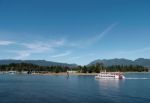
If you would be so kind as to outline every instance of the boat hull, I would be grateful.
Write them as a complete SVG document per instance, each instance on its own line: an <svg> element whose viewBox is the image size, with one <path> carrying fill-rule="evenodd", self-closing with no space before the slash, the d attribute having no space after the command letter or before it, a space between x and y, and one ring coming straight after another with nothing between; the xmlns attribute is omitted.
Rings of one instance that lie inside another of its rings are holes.
<svg viewBox="0 0 150 103"><path fill-rule="evenodd" d="M103 77L95 76L96 79L125 79L125 77L118 78L112 77L114 78L110 77Z"/></svg>
<svg viewBox="0 0 150 103"><path fill-rule="evenodd" d="M94 77L97 79L125 79L125 76L123 74L116 72L118 73L114 73L110 72L112 73L107 72L104 72L100 73Z"/></svg>

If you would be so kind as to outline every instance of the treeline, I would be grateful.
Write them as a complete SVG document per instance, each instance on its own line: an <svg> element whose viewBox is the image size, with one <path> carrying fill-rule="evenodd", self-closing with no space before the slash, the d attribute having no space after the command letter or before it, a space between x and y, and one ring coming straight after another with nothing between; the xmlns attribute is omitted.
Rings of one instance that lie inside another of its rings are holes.
<svg viewBox="0 0 150 103"><path fill-rule="evenodd" d="M75 69L79 71L77 72L86 73L94 73L92 72L99 73L100 71L115 72L148 72L149 70L149 68L138 65L119 65L105 66L101 63L97 63L97 64L89 66L80 66L77 68Z"/></svg>
<svg viewBox="0 0 150 103"><path fill-rule="evenodd" d="M0 65L0 71L16 71L20 72L24 71L33 72L53 72L57 73L62 72L67 72L69 70L74 70L81 73L99 73L101 71L105 71L105 70L109 72L114 72L118 71L123 72L145 72L143 71L148 72L149 70L149 69L145 67L137 65L136 66L132 65L127 66L125 65L119 65L107 66L107 67L102 64L103 63L98 63L94 65L90 66L80 66L74 67L70 68L72 67L62 66L41 66L33 64L25 63L12 63L8 65Z"/></svg>
<svg viewBox="0 0 150 103"><path fill-rule="evenodd" d="M33 72L53 72L57 73L61 72L65 72L70 69L68 68L70 67L64 66L40 66L35 64L27 63L12 63L8 65L0 65L0 71L16 71L20 72L24 71Z"/></svg>

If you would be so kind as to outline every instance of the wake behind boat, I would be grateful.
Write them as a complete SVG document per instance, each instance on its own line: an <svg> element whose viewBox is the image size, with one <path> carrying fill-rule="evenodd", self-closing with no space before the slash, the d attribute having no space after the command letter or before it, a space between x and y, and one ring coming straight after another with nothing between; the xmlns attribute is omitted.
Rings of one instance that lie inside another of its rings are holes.
<svg viewBox="0 0 150 103"><path fill-rule="evenodd" d="M120 72L108 72L104 71L106 72L100 72L97 76L96 74L95 78L100 79L125 79L125 76Z"/></svg>

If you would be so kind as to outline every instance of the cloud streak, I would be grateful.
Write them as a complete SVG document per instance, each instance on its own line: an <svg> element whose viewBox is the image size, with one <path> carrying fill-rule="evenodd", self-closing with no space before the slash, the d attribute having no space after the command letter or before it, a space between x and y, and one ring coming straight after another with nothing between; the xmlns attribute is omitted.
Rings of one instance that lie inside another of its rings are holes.
<svg viewBox="0 0 150 103"><path fill-rule="evenodd" d="M13 44L16 43L12 41L0 40L0 45L6 46L7 45Z"/></svg>
<svg viewBox="0 0 150 103"><path fill-rule="evenodd" d="M69 51L64 52L66 53L62 53L50 56L53 58L55 58L64 57L70 55L72 53Z"/></svg>
<svg viewBox="0 0 150 103"><path fill-rule="evenodd" d="M65 39L60 39L62 40L55 40L47 42L37 41L39 42L25 43L21 43L18 45L23 46L23 47L25 49L21 50L10 51L16 53L17 55L17 56L13 58L18 59L23 59L28 57L32 54L43 53L49 52L50 53L54 51L55 51L56 48L63 46L65 41L63 40Z"/></svg>
<svg viewBox="0 0 150 103"><path fill-rule="evenodd" d="M29 56L30 56L31 53L27 51L18 51L17 54L17 56L13 58L16 59L24 59Z"/></svg>
<svg viewBox="0 0 150 103"><path fill-rule="evenodd" d="M28 49L35 52L43 52L49 50L53 50L53 49L64 45L64 40L62 39L60 40L58 40L46 42L42 42L40 41L32 43L26 43L20 44L26 47Z"/></svg>
<svg viewBox="0 0 150 103"><path fill-rule="evenodd" d="M118 23L114 23L110 25L109 25L106 29L99 34L90 38L89 38L84 41L79 42L75 43L74 41L74 43L70 43L70 46L75 47L84 47L89 46L99 41L113 29L117 24Z"/></svg>
<svg viewBox="0 0 150 103"><path fill-rule="evenodd" d="M118 23L114 23L110 25L105 29L105 30L98 35L93 38L92 39L90 42L96 42L100 40L101 39L111 31L117 24Z"/></svg>

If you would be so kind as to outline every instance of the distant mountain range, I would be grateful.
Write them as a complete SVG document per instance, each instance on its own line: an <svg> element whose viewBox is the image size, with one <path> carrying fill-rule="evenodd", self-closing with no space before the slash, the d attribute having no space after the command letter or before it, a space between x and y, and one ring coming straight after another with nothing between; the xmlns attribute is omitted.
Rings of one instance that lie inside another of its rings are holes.
<svg viewBox="0 0 150 103"><path fill-rule="evenodd" d="M97 63L102 63L106 66L117 65L139 65L147 67L150 67L150 59L139 58L133 61L128 59L104 59L100 60L100 59L92 61L92 62L87 65L93 65ZM63 63L55 62L43 60L15 60L9 59L11 60L0 60L0 65L4 64L17 63L30 63L35 64L41 66L63 66L74 67L78 66L77 64L73 64Z"/></svg>
<svg viewBox="0 0 150 103"><path fill-rule="evenodd" d="M93 61L87 65L93 65L97 63L102 63L106 66L117 65L139 65L147 67L150 67L150 59L139 58L135 60L134 61L126 59L106 59L100 60L100 59Z"/></svg>
<svg viewBox="0 0 150 103"><path fill-rule="evenodd" d="M43 60L0 60L0 65L5 64L18 63L30 63L35 64L41 66L64 66L73 67L78 66L76 64L72 64L64 63L55 62Z"/></svg>

